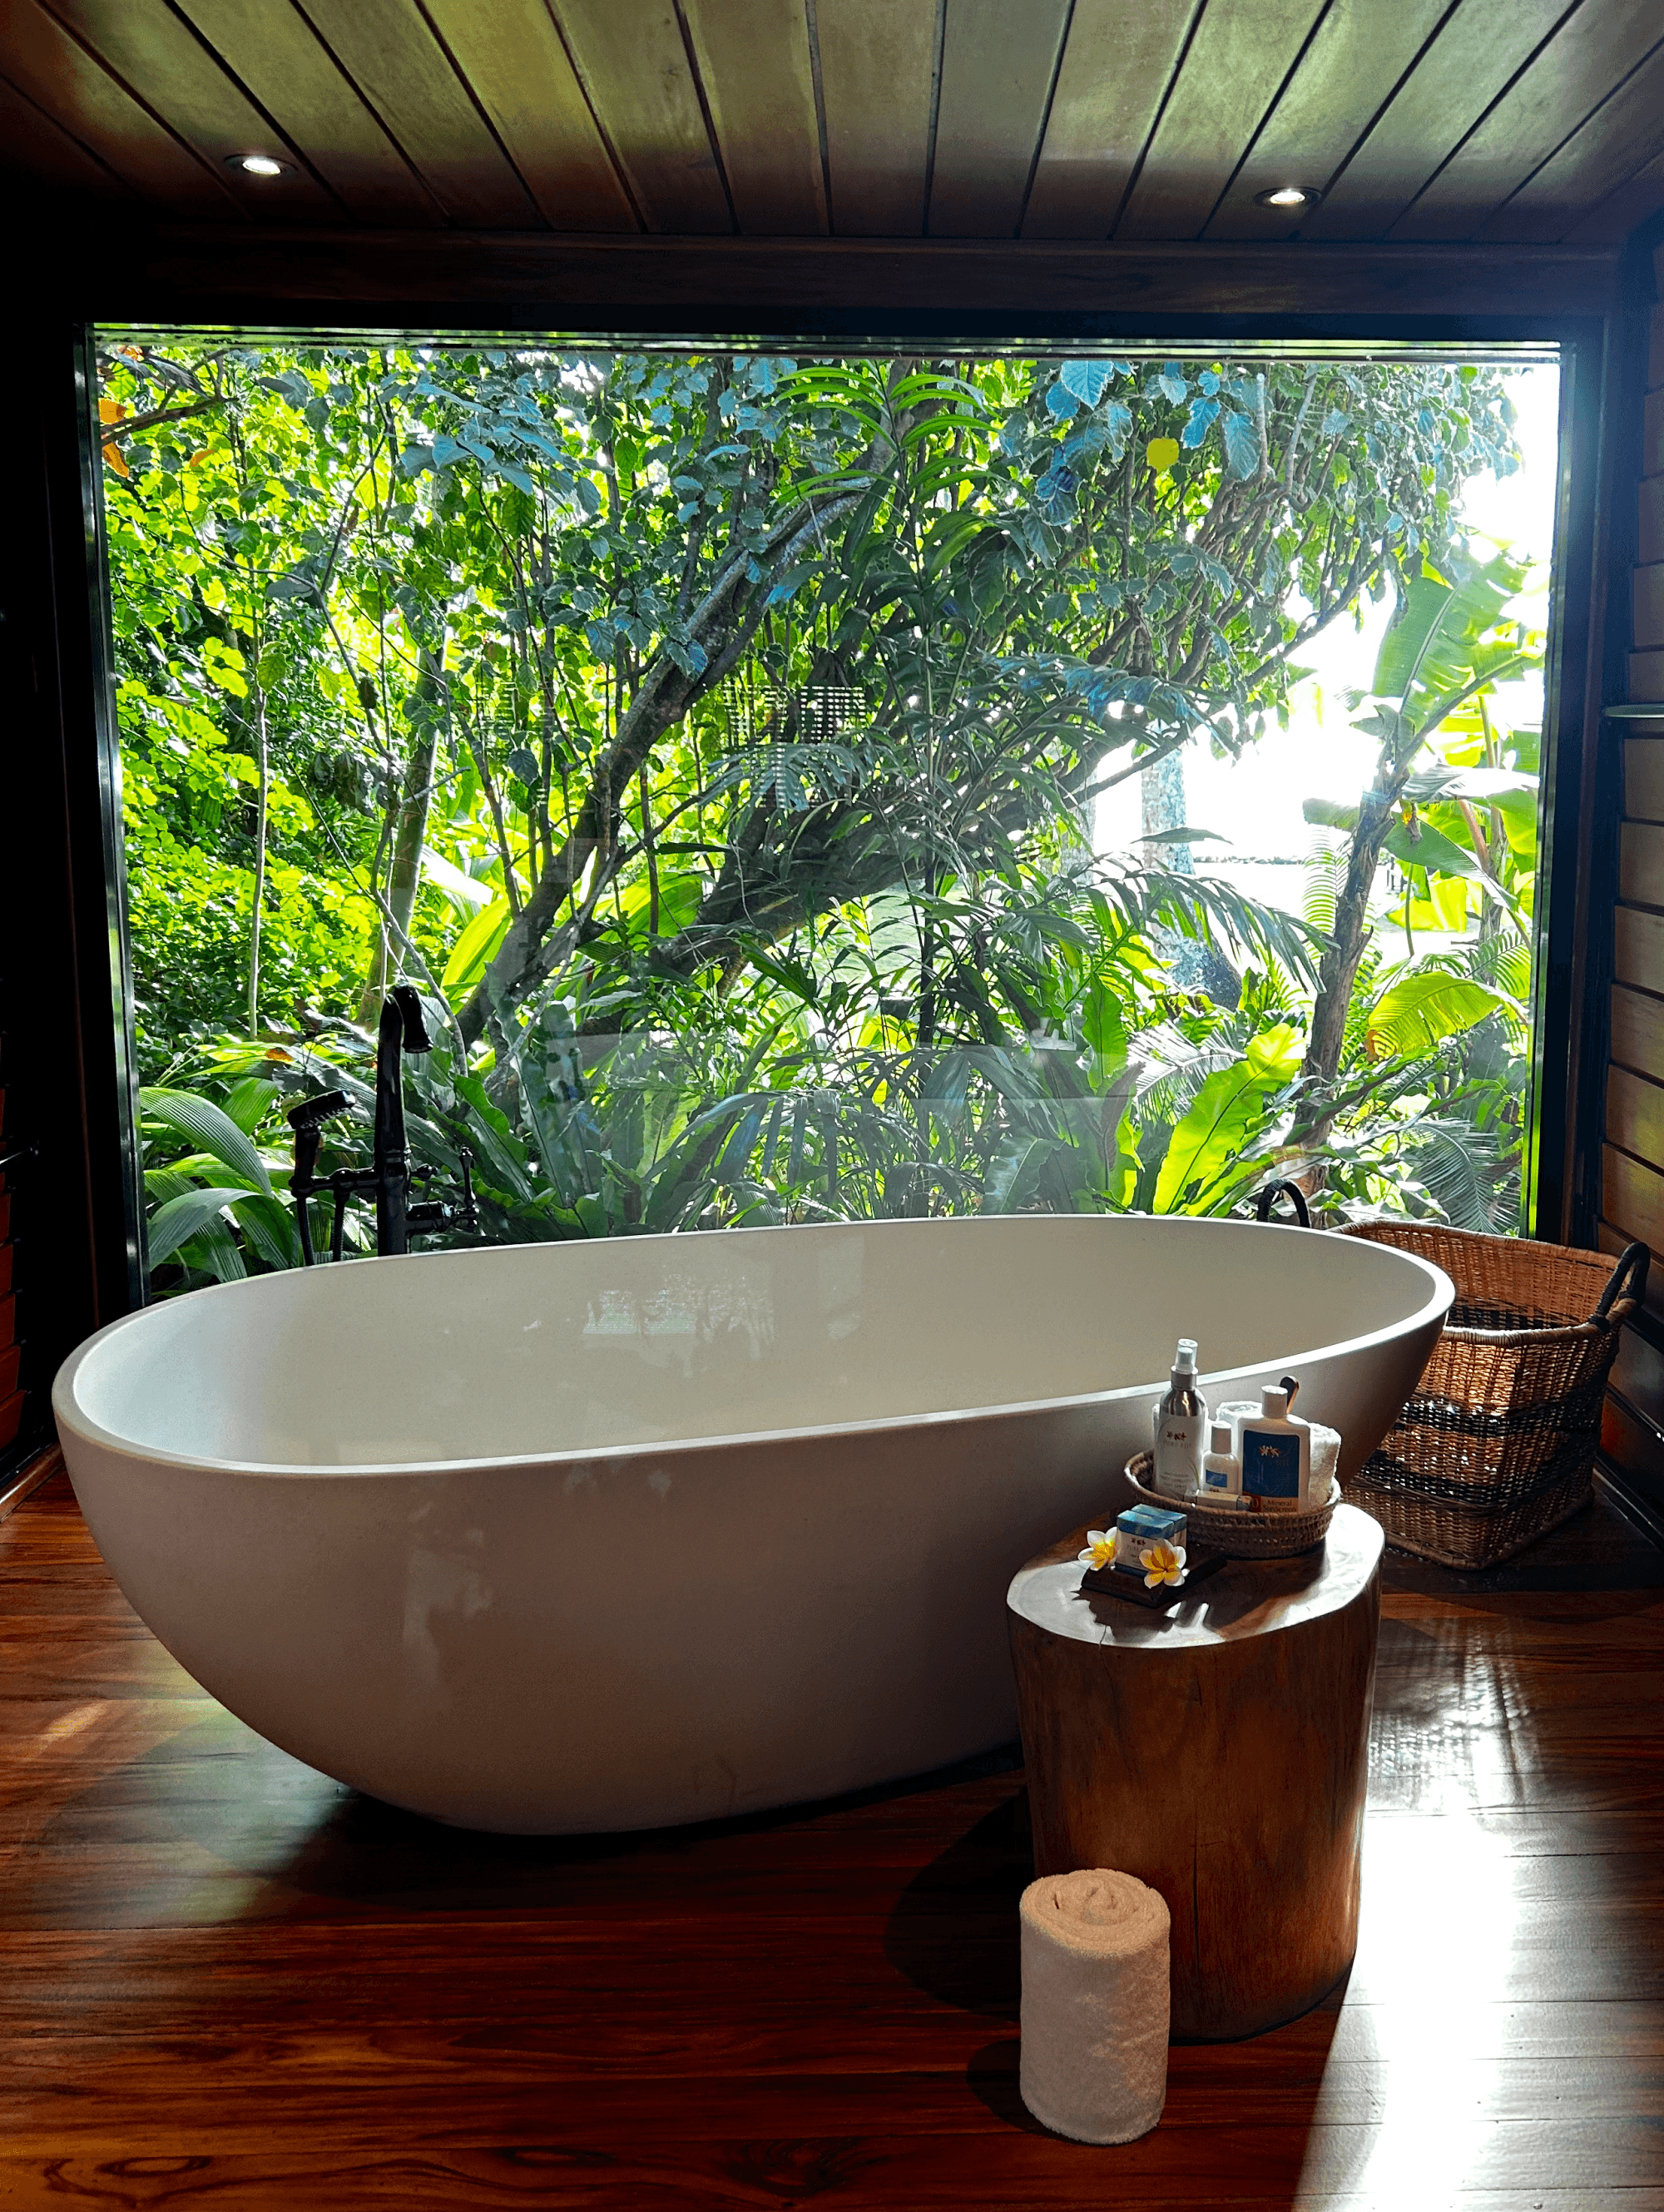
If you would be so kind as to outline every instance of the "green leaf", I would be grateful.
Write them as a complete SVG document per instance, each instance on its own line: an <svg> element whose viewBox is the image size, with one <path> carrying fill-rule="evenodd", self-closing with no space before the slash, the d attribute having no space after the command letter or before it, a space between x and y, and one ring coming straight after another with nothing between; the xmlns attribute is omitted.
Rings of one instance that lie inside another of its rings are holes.
<svg viewBox="0 0 1664 2212"><path fill-rule="evenodd" d="M248 1076L232 1087L224 1102L225 1111L236 1126L251 1137L273 1102L282 1095L280 1085L265 1079Z"/></svg>
<svg viewBox="0 0 1664 2212"><path fill-rule="evenodd" d="M1254 425L1246 416L1228 410L1223 419L1223 435L1229 473L1234 479L1245 480L1258 473L1261 459L1260 440Z"/></svg>
<svg viewBox="0 0 1664 2212"><path fill-rule="evenodd" d="M1298 1073L1305 1054L1305 1039L1303 1032L1293 1024L1284 1023L1272 1026L1255 1036L1246 1048L1245 1058L1249 1069L1260 1082L1274 1086L1292 1080Z"/></svg>
<svg viewBox="0 0 1664 2212"><path fill-rule="evenodd" d="M1540 781L1535 775L1515 769L1491 769L1442 763L1410 776L1403 786L1406 797L1419 804L1466 799L1478 806L1527 799L1534 811Z"/></svg>
<svg viewBox="0 0 1664 2212"><path fill-rule="evenodd" d="M1495 1012L1520 1013L1520 1008L1503 993L1442 969L1421 969L1402 975L1378 998L1369 1011L1366 1029L1366 1048L1372 1060L1394 1053L1407 1058L1431 1049L1442 1038L1467 1031Z"/></svg>
<svg viewBox="0 0 1664 2212"><path fill-rule="evenodd" d="M1484 872L1472 848L1452 840L1423 817L1414 836L1400 816L1395 816L1385 841L1386 848L1406 868L1424 868L1442 874L1473 878Z"/></svg>
<svg viewBox="0 0 1664 2212"><path fill-rule="evenodd" d="M210 1273L222 1282L245 1279L247 1271L244 1264L241 1250L229 1226L221 1218L209 1222L194 1237L178 1249L173 1256L179 1265Z"/></svg>
<svg viewBox="0 0 1664 2212"><path fill-rule="evenodd" d="M1157 1182L1152 1207L1157 1213L1205 1211L1218 1181L1265 1119L1264 1081L1245 1059L1208 1077L1173 1133Z"/></svg>
<svg viewBox="0 0 1664 2212"><path fill-rule="evenodd" d="M299 1267L301 1263L298 1230L293 1212L274 1199L253 1196L234 1201L231 1212L252 1249L269 1267L280 1270Z"/></svg>
<svg viewBox="0 0 1664 2212"><path fill-rule="evenodd" d="M218 1104L194 1094L161 1088L145 1088L139 1092L141 1119L160 1125L186 1139L194 1148L209 1153L249 1187L269 1197L272 1189L265 1166L248 1134Z"/></svg>
<svg viewBox="0 0 1664 2212"><path fill-rule="evenodd" d="M1082 1033L1086 1044L1102 1061L1124 1061L1127 1050L1127 1031L1121 1006L1115 994L1101 977L1092 976L1087 988L1083 1015Z"/></svg>
<svg viewBox="0 0 1664 2212"><path fill-rule="evenodd" d="M1112 380L1112 368L1110 363L1102 359L1067 360L1060 371L1060 380L1066 391L1089 408L1096 410Z"/></svg>
<svg viewBox="0 0 1664 2212"><path fill-rule="evenodd" d="M473 988L489 964L506 935L513 918L506 898L482 908L458 937L441 977L441 989L452 1000Z"/></svg>
<svg viewBox="0 0 1664 2212"><path fill-rule="evenodd" d="M147 1224L147 1251L152 1269L171 1256L179 1247L218 1218L225 1208L257 1194L242 1187L215 1187L194 1190L167 1200L151 1216Z"/></svg>
<svg viewBox="0 0 1664 2212"><path fill-rule="evenodd" d="M1018 1210L1060 1149L1053 1138L1015 1134L1001 1142L988 1169L981 1208L983 1213L1005 1213Z"/></svg>

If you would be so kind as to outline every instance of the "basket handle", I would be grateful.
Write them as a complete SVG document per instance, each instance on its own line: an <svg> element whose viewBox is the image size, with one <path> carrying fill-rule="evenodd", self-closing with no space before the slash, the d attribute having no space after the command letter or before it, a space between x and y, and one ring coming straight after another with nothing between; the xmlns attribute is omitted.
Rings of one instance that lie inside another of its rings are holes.
<svg viewBox="0 0 1664 2212"><path fill-rule="evenodd" d="M1279 1196L1286 1197L1291 1203L1296 1222L1303 1228L1311 1228L1309 1211L1305 1194L1297 1183L1284 1180L1267 1184L1258 1194L1255 1208L1255 1219L1263 1224L1271 1221L1273 1205Z"/></svg>
<svg viewBox="0 0 1664 2212"><path fill-rule="evenodd" d="M1591 1318L1600 1323L1619 1322L1643 1299L1651 1255L1649 1246L1643 1242L1631 1242L1622 1252Z"/></svg>

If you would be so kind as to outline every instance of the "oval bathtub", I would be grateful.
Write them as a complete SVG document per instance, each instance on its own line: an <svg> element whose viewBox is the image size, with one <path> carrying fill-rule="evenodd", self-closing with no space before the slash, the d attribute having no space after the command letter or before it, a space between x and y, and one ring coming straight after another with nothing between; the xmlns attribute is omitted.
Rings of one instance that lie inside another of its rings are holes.
<svg viewBox="0 0 1664 2212"><path fill-rule="evenodd" d="M1304 1378L1301 1409L1343 1431L1342 1477L1374 1447L1418 1378L1452 1295L1447 1278L1413 1256L1363 1241L1251 1224L1131 1218L1029 1216L746 1231L470 1250L264 1276L150 1307L100 1332L64 1364L53 1398L69 1471L97 1545L140 1616L203 1687L270 1740L337 1779L395 1804L464 1826L514 1832L596 1831L683 1822L801 1801L922 1771L1008 1742L1017 1733L1003 1596L1015 1569L1078 1522L1114 1514L1180 1332L1199 1337L1210 1396L1236 1396L1290 1369Z"/></svg>

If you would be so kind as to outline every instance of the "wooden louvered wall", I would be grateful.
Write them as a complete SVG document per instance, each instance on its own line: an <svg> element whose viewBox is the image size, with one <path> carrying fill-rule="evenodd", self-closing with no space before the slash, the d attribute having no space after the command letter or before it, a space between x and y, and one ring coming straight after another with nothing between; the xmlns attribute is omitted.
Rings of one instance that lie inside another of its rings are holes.
<svg viewBox="0 0 1664 2212"><path fill-rule="evenodd" d="M1622 793L1599 1242L1615 1252L1633 1237L1647 1242L1655 1255L1646 1314L1625 1333L1609 1397L1602 1443L1607 1456L1654 1504L1664 1509L1664 303L1652 308L1643 435L1627 696L1631 703L1658 705L1658 716L1608 725L1606 741L1622 746ZM1659 291L1664 294L1664 246L1655 255Z"/></svg>

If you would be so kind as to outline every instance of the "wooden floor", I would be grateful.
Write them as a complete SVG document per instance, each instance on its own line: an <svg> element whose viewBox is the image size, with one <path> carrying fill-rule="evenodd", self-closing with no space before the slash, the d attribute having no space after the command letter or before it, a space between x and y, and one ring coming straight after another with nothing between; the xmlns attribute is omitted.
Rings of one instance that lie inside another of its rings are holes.
<svg viewBox="0 0 1664 2212"><path fill-rule="evenodd" d="M1012 1763L790 1816L599 1843L486 1838L451 1832L358 1798L265 1745L197 1690L138 1624L101 1566L60 1476L0 1526L0 2207L349 2207L904 2208L1489 2207L1495 2212L1661 2212L1664 2190L1664 1559L1603 1502L1511 1571L1475 1578L1395 1566L1383 1626L1361 1950L1344 1999L1251 2044L1173 2051L1166 2116L1156 2134L1121 2149L1086 2149L1042 2132L1017 2100L1016 1898L1028 1875L1023 1779Z"/></svg>

